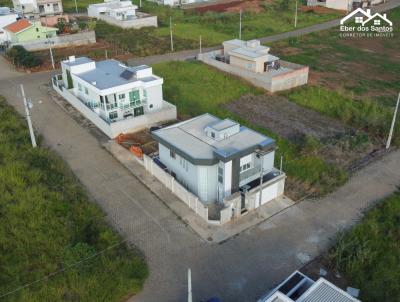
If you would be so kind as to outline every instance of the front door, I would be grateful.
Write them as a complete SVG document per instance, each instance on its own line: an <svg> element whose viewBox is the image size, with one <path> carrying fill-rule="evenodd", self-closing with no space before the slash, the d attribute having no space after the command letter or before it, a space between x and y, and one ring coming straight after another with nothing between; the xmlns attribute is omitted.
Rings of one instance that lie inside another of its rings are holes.
<svg viewBox="0 0 400 302"><path fill-rule="evenodd" d="M135 118L137 116L143 115L144 113L144 111L143 106L139 106L141 107L134 108L134 114Z"/></svg>

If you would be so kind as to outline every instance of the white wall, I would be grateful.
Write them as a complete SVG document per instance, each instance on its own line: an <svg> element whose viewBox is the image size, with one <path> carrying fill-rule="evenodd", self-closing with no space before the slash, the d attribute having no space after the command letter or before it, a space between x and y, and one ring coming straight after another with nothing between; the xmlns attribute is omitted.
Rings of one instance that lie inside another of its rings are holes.
<svg viewBox="0 0 400 302"><path fill-rule="evenodd" d="M170 156L170 149L159 142L159 154L161 162L171 171L175 173L178 181L185 187L194 194L199 197L200 200L205 203L210 203L216 201L217 197L217 165L209 166L194 165L175 153L175 159ZM181 164L184 160L185 164Z"/></svg>
<svg viewBox="0 0 400 302"><path fill-rule="evenodd" d="M347 10L350 6L352 4L353 0L326 0L326 7L339 10Z"/></svg>
<svg viewBox="0 0 400 302"><path fill-rule="evenodd" d="M163 96L162 85L160 84L152 86L150 86L146 87L147 97L147 107L149 111L156 110L160 108L161 108L162 104ZM153 108L150 108L151 103L153 106Z"/></svg>
<svg viewBox="0 0 400 302"><path fill-rule="evenodd" d="M4 15L0 16L0 43L2 43L8 40L6 32L3 29L4 27L16 21L18 16L17 14L11 14L7 15Z"/></svg>

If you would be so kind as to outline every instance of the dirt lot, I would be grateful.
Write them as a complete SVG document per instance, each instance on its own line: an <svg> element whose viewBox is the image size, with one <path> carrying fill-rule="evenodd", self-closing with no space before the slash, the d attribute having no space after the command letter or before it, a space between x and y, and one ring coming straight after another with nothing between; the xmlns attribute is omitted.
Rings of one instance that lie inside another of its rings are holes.
<svg viewBox="0 0 400 302"><path fill-rule="evenodd" d="M104 60L107 52L107 57L110 59L116 59L121 61L125 61L132 57L130 53L123 51L119 49L107 42L102 40L98 40L98 42L94 44L87 45L81 46L73 46L65 48L57 48L53 49L54 60L56 64L56 68L60 68L60 61L72 55L79 56L86 56L96 60ZM52 68L49 50L43 50L34 52L35 55L41 58L43 62L41 66L37 68L31 69L32 72L48 70L51 70Z"/></svg>
<svg viewBox="0 0 400 302"><path fill-rule="evenodd" d="M152 137L149 130L148 129L144 129L144 130L137 132L133 133L129 133L121 135L119 143L124 147L128 149L132 146L138 147L142 150L144 154L149 155L153 153L158 151L158 148L157 143Z"/></svg>
<svg viewBox="0 0 400 302"><path fill-rule="evenodd" d="M239 99L225 105L228 110L238 115L256 125L260 126L269 130L299 146L305 152L314 153L322 157L326 162L338 165L348 170L354 170L356 166L362 164L370 155L375 153L378 148L379 143L368 139L366 134L346 126L339 121L325 116L315 111L300 106L287 100L285 97L273 95L266 94L257 96L251 95L244 96ZM310 138L314 140L310 143Z"/></svg>
<svg viewBox="0 0 400 302"><path fill-rule="evenodd" d="M244 1L238 0L240 1L221 1L215 4L206 5L199 7L195 8L196 11L200 13L213 12L233 12L237 13L241 10L243 11L254 12L256 13L262 11L262 9L260 5L262 2L272 2L270 1L264 1L254 0Z"/></svg>

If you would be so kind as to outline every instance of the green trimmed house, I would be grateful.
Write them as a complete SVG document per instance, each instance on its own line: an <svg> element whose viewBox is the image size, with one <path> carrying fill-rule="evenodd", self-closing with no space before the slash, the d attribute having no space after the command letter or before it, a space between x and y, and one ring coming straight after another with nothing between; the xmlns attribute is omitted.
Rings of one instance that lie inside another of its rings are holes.
<svg viewBox="0 0 400 302"><path fill-rule="evenodd" d="M50 38L56 37L57 32L58 28L48 27L42 26L41 21L36 21L25 19L21 19L3 28L7 35L8 41L12 43L18 43L35 40Z"/></svg>

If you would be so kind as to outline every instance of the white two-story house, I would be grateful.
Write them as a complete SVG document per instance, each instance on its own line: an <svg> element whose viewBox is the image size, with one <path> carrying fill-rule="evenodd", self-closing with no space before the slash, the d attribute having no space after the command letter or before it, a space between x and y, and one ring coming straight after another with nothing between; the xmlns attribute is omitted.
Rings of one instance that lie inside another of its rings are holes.
<svg viewBox="0 0 400 302"><path fill-rule="evenodd" d="M237 192L247 192L262 185L262 196L257 194L255 208L283 194L283 190L285 179L282 172L274 168L275 146L274 140L239 124L231 119L222 120L210 114L205 114L189 120L151 132L153 136L159 143L159 160L181 184L198 197L204 204L223 203L226 198ZM242 206L245 207L245 199Z"/></svg>
<svg viewBox="0 0 400 302"><path fill-rule="evenodd" d="M53 87L105 133L112 138L121 133L135 131L165 121L176 119L176 107L163 100L162 86L163 79L153 74L151 67L145 65L129 67L115 60L107 60L96 62L86 57L76 58L72 55L69 59L61 62L62 74L53 78Z"/></svg>

